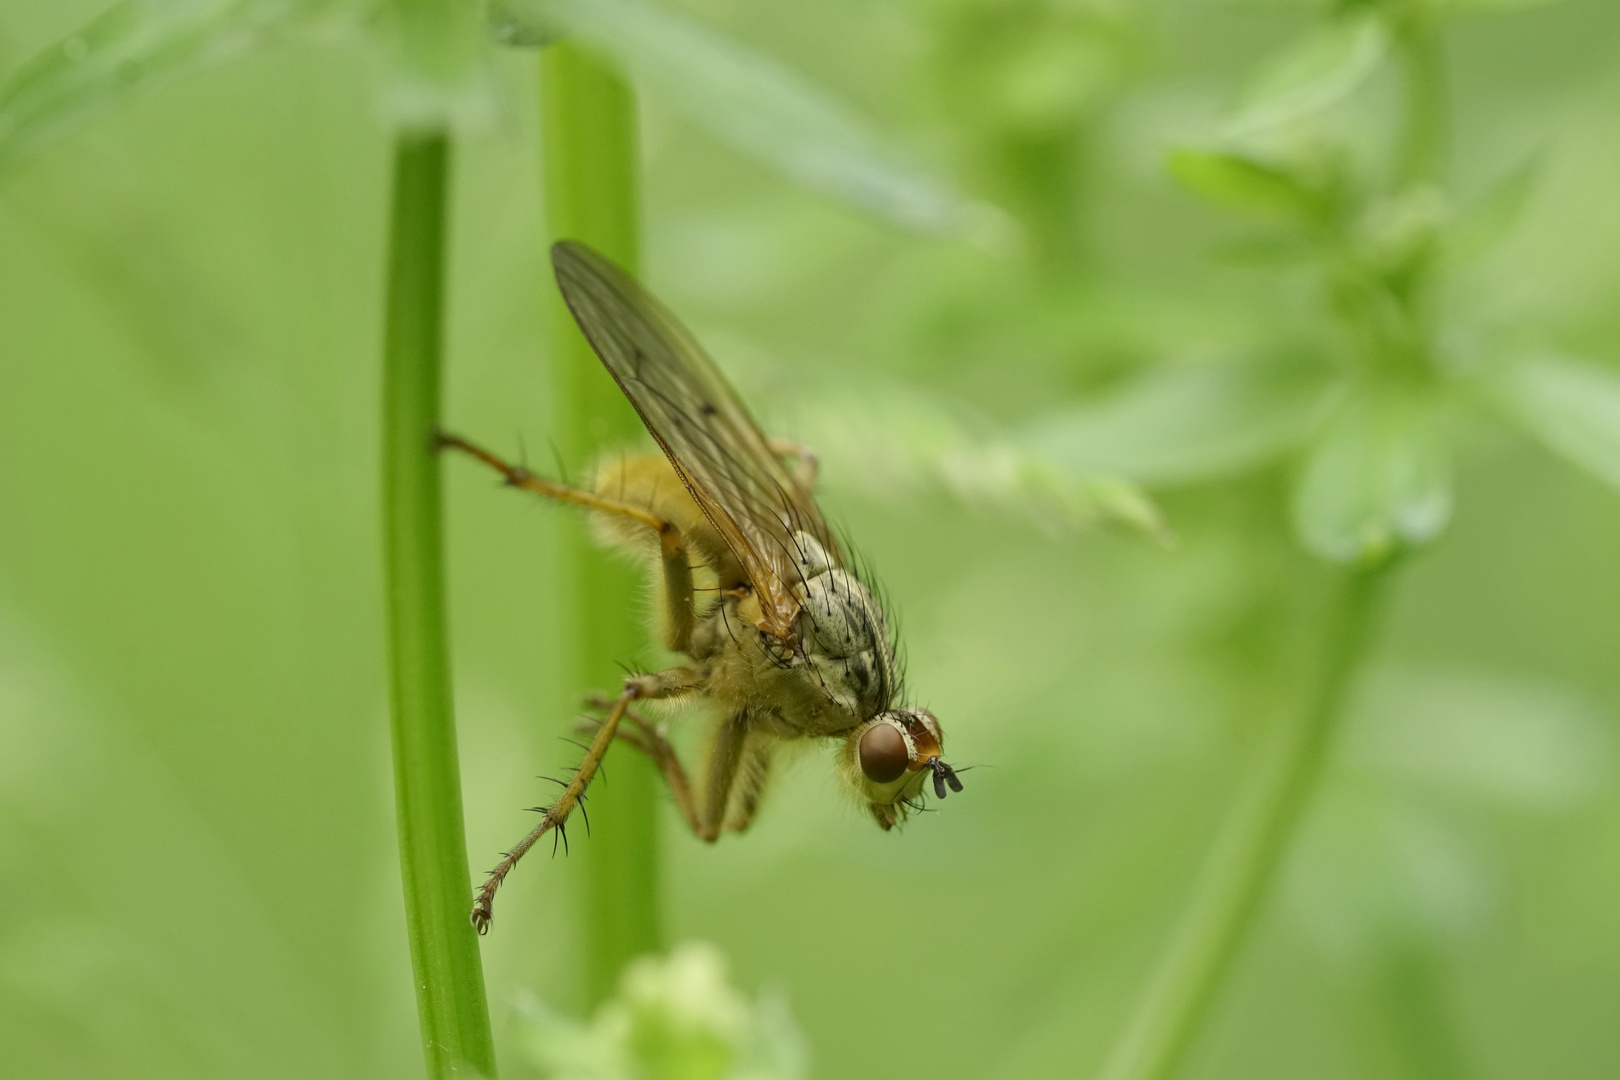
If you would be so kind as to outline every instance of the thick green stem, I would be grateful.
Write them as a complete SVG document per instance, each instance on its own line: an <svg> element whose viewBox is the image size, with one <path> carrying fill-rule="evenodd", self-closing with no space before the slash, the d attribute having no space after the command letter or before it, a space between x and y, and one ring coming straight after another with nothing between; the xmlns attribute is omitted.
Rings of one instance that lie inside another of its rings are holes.
<svg viewBox="0 0 1620 1080"><path fill-rule="evenodd" d="M1366 650L1380 588L1389 571L1385 566L1347 572L1336 588L1325 625L1320 667L1307 705L1278 732L1255 782L1229 820L1192 901L1154 979L1101 1074L1107 1080L1167 1080L1176 1073L1227 976L1307 806L1356 671Z"/></svg>
<svg viewBox="0 0 1620 1080"><path fill-rule="evenodd" d="M477 938L467 918L471 887L465 843L444 608L439 462L432 440L438 420L449 149L445 135L401 134L395 149L383 380L382 457L386 591L392 695L392 740L398 832L408 934L428 1076L434 1079L475 1071L494 1076L495 1062Z"/></svg>
<svg viewBox="0 0 1620 1080"><path fill-rule="evenodd" d="M540 84L545 214L549 239L582 239L634 273L639 261L638 164L635 104L631 88L599 60L566 41L542 51ZM660 948L658 830L661 782L651 762L621 747L609 752L607 780L590 789L591 842L578 847L585 864L583 985L591 1005L611 995L626 960ZM645 593L635 573L591 544L583 522L573 521L561 558L570 571L572 608L564 617L575 631L571 673L579 689L617 690L624 664L646 654ZM549 354L555 392L553 435L561 453L576 466L644 439L639 421L551 288Z"/></svg>

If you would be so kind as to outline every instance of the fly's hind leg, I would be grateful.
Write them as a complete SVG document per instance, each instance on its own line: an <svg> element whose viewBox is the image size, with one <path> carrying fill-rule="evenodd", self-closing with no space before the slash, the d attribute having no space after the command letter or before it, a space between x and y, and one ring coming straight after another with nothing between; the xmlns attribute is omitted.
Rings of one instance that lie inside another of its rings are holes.
<svg viewBox="0 0 1620 1080"><path fill-rule="evenodd" d="M470 915L471 922L480 934L486 933L491 922L494 895L506 877L519 861L547 832L555 830L559 837L565 836L566 823L574 808L581 803L624 716L633 701L672 697L689 692L697 685L696 673L687 668L677 668L657 674L637 676L627 680L622 691L613 701L574 775L555 802L545 808L541 822L503 857L491 871L478 893Z"/></svg>
<svg viewBox="0 0 1620 1080"><path fill-rule="evenodd" d="M650 527L658 537L664 582L664 595L667 606L665 645L675 652L689 652L695 624L694 589L689 547L680 529L673 523L652 513L644 507L538 476L523 466L509 463L492 452L459 436L439 431L436 442L441 449L454 449L475 458L500 473L507 485L602 513L626 518Z"/></svg>

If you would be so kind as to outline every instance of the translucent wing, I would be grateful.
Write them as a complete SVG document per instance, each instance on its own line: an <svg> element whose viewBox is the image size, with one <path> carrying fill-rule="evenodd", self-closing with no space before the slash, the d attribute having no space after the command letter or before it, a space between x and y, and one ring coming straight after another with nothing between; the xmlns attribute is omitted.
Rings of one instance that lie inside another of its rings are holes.
<svg viewBox="0 0 1620 1080"><path fill-rule="evenodd" d="M561 293L589 342L622 389L696 501L742 565L761 607L761 629L784 641L791 641L800 605L792 590L805 577L807 561L815 557L794 534L802 532L815 538L834 563L841 561L836 545L809 491L768 447L766 439L718 368L671 312L610 261L577 241L560 241L552 247L552 258Z"/></svg>

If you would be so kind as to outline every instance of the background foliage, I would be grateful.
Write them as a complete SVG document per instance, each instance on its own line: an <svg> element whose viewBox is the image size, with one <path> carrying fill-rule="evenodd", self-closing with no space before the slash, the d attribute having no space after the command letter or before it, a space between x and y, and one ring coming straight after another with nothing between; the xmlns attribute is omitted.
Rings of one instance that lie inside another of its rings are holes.
<svg viewBox="0 0 1620 1080"><path fill-rule="evenodd" d="M679 6L553 5L654 91L643 95L646 275L736 376L771 428L815 442L827 455L825 502L879 572L904 620L914 692L943 717L970 791L897 837L880 835L839 799L819 750L787 772L751 836L704 849L667 818L666 934L717 942L743 985L785 987L818 1076L1087 1076L1105 1057L1268 730L1299 707L1333 571L1321 560L1434 539L1407 559L1305 830L1189 1065L1196 1077L1611 1077L1620 1067L1616 714L1620 709L1620 500L1615 500L1620 270L1619 9L1599 0L1438 4L1446 130L1424 134L1398 66L1405 6L1293 2L752 4L692 0ZM188 2L165 7L184 33L109 36L72 37L100 5L0 3L0 69L10 75L0 249L0 1061L40 1076L396 1076L419 1069L389 803L374 456L388 136L384 119L453 105L467 123L455 168L448 397L453 425L548 462L533 54L502 49L472 76L460 44L377 94L386 19L357 24L338 4ZM469 839L475 869L513 838L582 689L555 677L558 517L458 469L449 480L453 624ZM590 843L515 876L484 959L505 1073L523 1076L521 1003L581 1006L572 945ZM1371 394L1358 357L1401 355L1422 375L1416 397ZM78 40L86 68L38 67L41 50ZM66 96L76 107L36 123L29 103Z"/></svg>

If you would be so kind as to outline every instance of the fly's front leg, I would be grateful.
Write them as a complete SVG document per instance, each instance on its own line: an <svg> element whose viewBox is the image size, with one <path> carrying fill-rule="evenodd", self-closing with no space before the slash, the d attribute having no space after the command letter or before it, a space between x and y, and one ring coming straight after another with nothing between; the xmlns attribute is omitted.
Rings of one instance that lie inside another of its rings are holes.
<svg viewBox="0 0 1620 1080"><path fill-rule="evenodd" d="M566 823L574 808L579 805L598 770L601 761L632 701L671 697L690 691L696 684L696 675L690 669L676 668L659 674L638 676L627 680L623 690L614 700L575 774L556 801L545 809L541 822L503 857L491 871L478 893L470 915L471 921L480 934L486 933L491 922L494 895L506 877L524 855L549 831L555 830L559 837L565 836Z"/></svg>
<svg viewBox="0 0 1620 1080"><path fill-rule="evenodd" d="M658 536L667 610L665 645L674 652L689 652L695 624L694 586L688 543L677 525L642 507L583 489L559 483L534 474L525 467L507 462L492 452L459 436L440 431L436 439L440 449L453 449L479 460L501 474L507 485L607 514L625 518L648 526Z"/></svg>

